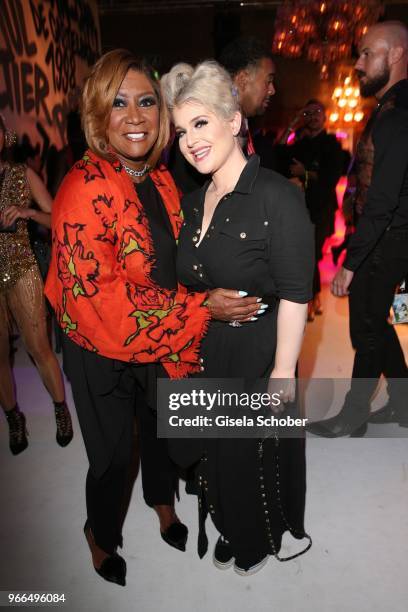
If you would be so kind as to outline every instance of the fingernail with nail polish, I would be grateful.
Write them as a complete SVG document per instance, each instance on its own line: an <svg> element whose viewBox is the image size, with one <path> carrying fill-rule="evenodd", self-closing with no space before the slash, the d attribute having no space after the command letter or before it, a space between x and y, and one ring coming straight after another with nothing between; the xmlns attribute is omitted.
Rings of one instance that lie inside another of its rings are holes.
<svg viewBox="0 0 408 612"><path fill-rule="evenodd" d="M245 297L249 294L247 292L243 291L238 291L240 297Z"/></svg>
<svg viewBox="0 0 408 612"><path fill-rule="evenodd" d="M257 317L253 317L249 320L252 321L257 321L258 320Z"/></svg>

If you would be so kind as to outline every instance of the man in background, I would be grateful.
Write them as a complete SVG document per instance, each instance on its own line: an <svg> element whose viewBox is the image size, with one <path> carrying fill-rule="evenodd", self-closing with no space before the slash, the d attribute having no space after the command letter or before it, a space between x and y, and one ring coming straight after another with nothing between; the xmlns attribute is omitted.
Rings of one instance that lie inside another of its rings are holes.
<svg viewBox="0 0 408 612"><path fill-rule="evenodd" d="M370 412L370 401L382 373L387 378L389 399L385 407L370 417L370 423L397 422L400 426L408 427L408 411L406 402L408 369L395 329L387 322L396 287L408 272L408 85L407 72L408 50L408 29L402 22L390 21L373 25L359 43L359 59L355 65L362 97L375 96L377 103L358 144L356 155L356 185L355 208L359 217L355 232L350 240L345 261L332 282L332 293L337 296L349 295L350 321L350 334L355 353L351 387L341 411L336 417L311 425L308 429L319 435L334 437L346 435L356 436L365 434Z"/></svg>
<svg viewBox="0 0 408 612"><path fill-rule="evenodd" d="M231 75L240 102L243 119L241 134L244 153L248 156L255 152L261 157L261 165L268 168L274 168L274 160L273 147L268 139L257 138L256 146L248 128L248 118L264 114L275 91L274 85L275 69L271 54L263 44L252 36L248 38L237 38L223 49L219 61ZM201 186L207 178L198 172L188 164L180 153L177 140L172 147L168 164L169 169L177 185L183 193L187 193Z"/></svg>
<svg viewBox="0 0 408 612"><path fill-rule="evenodd" d="M321 285L318 263L322 258L322 251L325 240L334 233L335 214L337 207L336 186L343 172L344 160L344 153L336 137L325 130L326 114L324 105L318 99L311 99L306 104L301 114L301 127L296 131L295 144L285 147L285 154L287 158L288 176L297 178L302 182L305 192L306 203L310 213L311 220L315 227L316 264L314 277L313 298L308 310L308 320L312 321L315 315L323 314L320 297Z"/></svg>
<svg viewBox="0 0 408 612"><path fill-rule="evenodd" d="M242 135L244 152L248 155L256 153L261 157L261 167L274 168L273 148L267 139L253 138L248 127L248 119L263 115L267 109L271 99L275 92L274 80L276 71L272 56L266 47L257 38L250 37L235 39L222 50L219 61L230 74L236 87L243 117Z"/></svg>

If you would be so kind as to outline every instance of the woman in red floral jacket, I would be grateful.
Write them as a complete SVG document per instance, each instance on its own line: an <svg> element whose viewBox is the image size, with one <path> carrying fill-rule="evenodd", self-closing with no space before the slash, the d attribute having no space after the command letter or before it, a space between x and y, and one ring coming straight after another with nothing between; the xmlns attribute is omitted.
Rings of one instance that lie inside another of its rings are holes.
<svg viewBox="0 0 408 612"><path fill-rule="evenodd" d="M175 268L176 239L183 221L176 187L164 166L154 169L168 138L168 119L159 86L147 67L127 51L116 50L104 55L94 66L83 91L82 119L89 150L67 175L57 195L52 211L53 255L46 286L46 294L54 309L63 334L64 366L70 381L90 464L86 485L87 519L84 529L96 570L104 579L125 585L126 563L115 551L122 541L123 505L132 450L133 417L136 411L140 441L143 491L146 503L154 508L159 515L161 535L166 542L184 551L188 531L175 514L174 501L178 478L176 468L168 456L166 440L157 438L154 408L157 377L182 377L203 369L199 355L200 345L210 317L231 321L250 319L257 309L256 298L240 297L238 291L217 289L207 293L189 293L177 283Z"/></svg>

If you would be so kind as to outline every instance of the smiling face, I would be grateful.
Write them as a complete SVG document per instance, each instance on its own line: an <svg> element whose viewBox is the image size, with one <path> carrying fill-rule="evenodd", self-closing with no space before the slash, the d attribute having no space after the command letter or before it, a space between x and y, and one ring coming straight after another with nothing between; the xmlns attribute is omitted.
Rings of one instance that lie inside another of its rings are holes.
<svg viewBox="0 0 408 612"><path fill-rule="evenodd" d="M241 123L241 116L238 112L229 120L224 119L201 104L190 101L186 101L173 109L173 117L179 142L180 149L187 161L203 174L214 174L226 163L237 145L235 138L239 131Z"/></svg>
<svg viewBox="0 0 408 612"><path fill-rule="evenodd" d="M143 165L158 137L159 129L159 104L151 82L144 73L130 69L123 80L114 100L107 131L107 139L110 146L122 161L138 168Z"/></svg>
<svg viewBox="0 0 408 612"><path fill-rule="evenodd" d="M270 58L264 57L257 63L256 67L243 70L236 75L235 81L239 90L240 98L240 102L245 116L250 117L264 114L275 91L274 83L275 73L275 66Z"/></svg>
<svg viewBox="0 0 408 612"><path fill-rule="evenodd" d="M390 79L389 46L386 40L378 35L378 30L372 29L363 37L359 46L359 57L355 65L355 70L360 83L360 92L363 97L369 97L378 94L381 98L382 92L387 85Z"/></svg>

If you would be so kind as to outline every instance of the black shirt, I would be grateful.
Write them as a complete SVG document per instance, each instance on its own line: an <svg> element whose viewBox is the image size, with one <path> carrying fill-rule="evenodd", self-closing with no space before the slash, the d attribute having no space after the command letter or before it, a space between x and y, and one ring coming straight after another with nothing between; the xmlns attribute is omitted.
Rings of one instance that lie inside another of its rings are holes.
<svg viewBox="0 0 408 612"><path fill-rule="evenodd" d="M177 269L180 282L192 290L201 291L217 287L247 291L251 295L281 298L300 303L305 303L312 298L312 284L314 260L313 230L306 207L303 194L300 189L275 172L259 167L259 156L253 155L249 159L233 191L223 197L216 208L208 230L198 247L203 215L205 194L210 182L194 192L183 197L182 204L185 220L180 234L177 261Z"/></svg>
<svg viewBox="0 0 408 612"><path fill-rule="evenodd" d="M370 121L372 121L372 136L374 147L374 163L371 181L367 194L367 199L355 233L350 240L344 265L346 269L355 271L371 252L387 228L408 228L408 80L404 79L389 89L379 102ZM396 95L395 106L385 111L378 117L376 116L382 105Z"/></svg>
<svg viewBox="0 0 408 612"><path fill-rule="evenodd" d="M310 212L312 222L319 225L327 216L333 215L337 207L337 201L335 189L343 171L344 157L341 146L334 135L323 130L313 137L300 134L298 139L294 144L285 147L287 170L294 158L301 162L307 171L317 172L317 180L310 177L306 189L306 202Z"/></svg>
<svg viewBox="0 0 408 612"><path fill-rule="evenodd" d="M155 258L155 263L152 270L151 277L160 287L171 290L177 289L176 264L176 243L168 215L162 199L149 175L142 183L135 183L135 188L138 196L142 204L148 220Z"/></svg>

